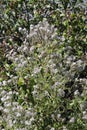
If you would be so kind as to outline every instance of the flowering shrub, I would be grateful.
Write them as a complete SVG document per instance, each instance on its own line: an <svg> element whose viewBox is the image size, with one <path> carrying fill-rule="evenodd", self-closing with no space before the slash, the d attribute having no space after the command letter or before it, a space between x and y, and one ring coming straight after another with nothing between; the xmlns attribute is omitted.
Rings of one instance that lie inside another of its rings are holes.
<svg viewBox="0 0 87 130"><path fill-rule="evenodd" d="M2 65L3 71L0 72L1 75L0 80L0 129L5 130L65 130L82 130L82 129L86 130L87 126L87 97L86 99L87 93L87 51L86 44L87 40L86 35L86 28L85 21L86 23L85 15L80 12L78 16L78 9L75 13L67 11L68 5L62 2L64 6L65 12L59 14L60 18L56 20L56 17L59 12L53 14L51 18L54 22L49 24L49 18L44 18L40 20L37 24L29 24L30 28L21 26L18 26L18 32L22 34L23 38L22 40L22 44L14 43L12 36L11 39L0 48L1 60L4 60ZM20 7L23 1L19 0L20 1L14 1L13 5L20 3L18 7ZM38 12L38 16L40 15L36 7L36 12ZM30 3L33 4L34 1ZM34 2L38 3L37 1Z"/></svg>

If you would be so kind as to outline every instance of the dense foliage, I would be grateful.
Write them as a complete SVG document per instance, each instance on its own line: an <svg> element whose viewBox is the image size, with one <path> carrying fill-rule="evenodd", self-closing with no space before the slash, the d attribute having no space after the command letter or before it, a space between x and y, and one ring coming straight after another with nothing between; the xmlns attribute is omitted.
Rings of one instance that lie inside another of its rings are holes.
<svg viewBox="0 0 87 130"><path fill-rule="evenodd" d="M83 130L87 130L87 2L82 0L4 0L0 2L0 67L0 129L3 130Z"/></svg>

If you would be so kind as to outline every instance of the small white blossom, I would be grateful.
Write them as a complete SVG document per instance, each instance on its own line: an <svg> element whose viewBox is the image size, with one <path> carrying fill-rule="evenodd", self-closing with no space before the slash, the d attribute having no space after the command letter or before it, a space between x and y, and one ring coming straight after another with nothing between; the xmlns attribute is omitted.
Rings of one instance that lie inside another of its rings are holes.
<svg viewBox="0 0 87 130"><path fill-rule="evenodd" d="M38 95L38 91L34 90L32 93L34 97L37 97Z"/></svg>
<svg viewBox="0 0 87 130"><path fill-rule="evenodd" d="M82 119L85 120L87 120L87 114L83 115Z"/></svg>
<svg viewBox="0 0 87 130"><path fill-rule="evenodd" d="M61 114L57 114L57 120L59 120L61 116Z"/></svg>
<svg viewBox="0 0 87 130"><path fill-rule="evenodd" d="M20 27L18 29L20 33L22 30L22 28Z"/></svg>
<svg viewBox="0 0 87 130"><path fill-rule="evenodd" d="M7 81L4 80L2 83L3 86L6 86L7 85Z"/></svg>
<svg viewBox="0 0 87 130"><path fill-rule="evenodd" d="M23 66L27 65L27 61L23 61L22 64Z"/></svg>
<svg viewBox="0 0 87 130"><path fill-rule="evenodd" d="M25 123L25 125L30 125L29 121L26 120Z"/></svg>
<svg viewBox="0 0 87 130"><path fill-rule="evenodd" d="M75 121L75 118L73 117L72 117L69 122L72 123L76 122Z"/></svg>
<svg viewBox="0 0 87 130"><path fill-rule="evenodd" d="M17 117L21 117L21 114L18 112L15 113Z"/></svg>
<svg viewBox="0 0 87 130"><path fill-rule="evenodd" d="M74 93L75 96L78 96L80 94L78 90L77 89Z"/></svg>
<svg viewBox="0 0 87 130"><path fill-rule="evenodd" d="M8 124L10 128L14 125L13 124L12 120L8 120Z"/></svg>
<svg viewBox="0 0 87 130"><path fill-rule="evenodd" d="M58 96L63 97L65 96L65 94L64 90L60 88L58 91Z"/></svg>
<svg viewBox="0 0 87 130"><path fill-rule="evenodd" d="M56 129L52 127L50 130L54 130Z"/></svg>
<svg viewBox="0 0 87 130"><path fill-rule="evenodd" d="M5 113L9 113L10 111L10 110L6 108L3 110Z"/></svg>
<svg viewBox="0 0 87 130"><path fill-rule="evenodd" d="M63 126L63 130L67 130L66 126Z"/></svg>
<svg viewBox="0 0 87 130"><path fill-rule="evenodd" d="M11 106L11 102L7 103L9 102L4 102L4 106L6 107L10 107Z"/></svg>
<svg viewBox="0 0 87 130"><path fill-rule="evenodd" d="M41 68L37 68L39 67L35 68L34 69L34 74L38 74L40 72Z"/></svg>
<svg viewBox="0 0 87 130"><path fill-rule="evenodd" d="M2 105L1 107L0 105L0 111L4 110L3 109Z"/></svg>
<svg viewBox="0 0 87 130"><path fill-rule="evenodd" d="M36 47L32 46L30 48L30 52L33 52L35 48Z"/></svg>
<svg viewBox="0 0 87 130"><path fill-rule="evenodd" d="M23 51L23 52L27 52L28 51L28 47L26 46L24 46Z"/></svg>

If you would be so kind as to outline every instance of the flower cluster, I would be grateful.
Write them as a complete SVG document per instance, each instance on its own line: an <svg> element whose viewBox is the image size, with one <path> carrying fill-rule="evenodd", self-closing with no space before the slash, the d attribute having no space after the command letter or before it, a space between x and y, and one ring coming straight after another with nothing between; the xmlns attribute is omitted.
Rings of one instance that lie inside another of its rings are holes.
<svg viewBox="0 0 87 130"><path fill-rule="evenodd" d="M7 129L28 130L40 130L44 129L49 130L56 130L60 129L65 130L73 130L74 127L79 130L82 128L86 129L87 115L87 103L86 99L87 93L87 54L82 55L81 57L73 53L75 49L66 43L64 36L57 38L57 31L52 24L51 26L45 18L44 20L36 25L30 25L30 31L29 36L26 30L21 30L19 27L19 31L24 31L25 34L27 34L23 44L19 46L15 44L11 50L6 54L6 60L10 62L4 64L6 70L7 80L0 79L0 101L1 105L0 110L0 128L3 130Z"/></svg>

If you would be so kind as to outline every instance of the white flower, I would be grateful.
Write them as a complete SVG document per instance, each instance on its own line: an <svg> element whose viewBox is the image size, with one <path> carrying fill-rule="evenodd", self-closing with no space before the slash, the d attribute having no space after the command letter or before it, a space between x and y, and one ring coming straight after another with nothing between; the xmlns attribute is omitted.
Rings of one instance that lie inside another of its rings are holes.
<svg viewBox="0 0 87 130"><path fill-rule="evenodd" d="M26 114L29 118L31 116L34 115L31 111L27 111Z"/></svg>
<svg viewBox="0 0 87 130"><path fill-rule="evenodd" d="M38 74L40 72L41 68L36 67L35 69L34 67L34 74Z"/></svg>
<svg viewBox="0 0 87 130"><path fill-rule="evenodd" d="M11 126L12 128L13 124L12 120L8 120L8 124L10 128Z"/></svg>
<svg viewBox="0 0 87 130"><path fill-rule="evenodd" d="M71 65L71 69L74 70L76 70L77 66L76 62L73 62Z"/></svg>
<svg viewBox="0 0 87 130"><path fill-rule="evenodd" d="M2 105L1 107L0 105L0 111L4 110L3 109Z"/></svg>
<svg viewBox="0 0 87 130"><path fill-rule="evenodd" d="M32 93L34 97L37 97L38 93L35 89Z"/></svg>
<svg viewBox="0 0 87 130"><path fill-rule="evenodd" d="M6 98L6 100L11 99L11 95L7 95Z"/></svg>
<svg viewBox="0 0 87 130"><path fill-rule="evenodd" d="M49 97L50 96L48 91L45 90L44 95Z"/></svg>
<svg viewBox="0 0 87 130"><path fill-rule="evenodd" d="M30 26L30 30L33 30L34 29L34 25L32 23Z"/></svg>
<svg viewBox="0 0 87 130"><path fill-rule="evenodd" d="M25 121L25 125L30 125L29 122L30 121Z"/></svg>
<svg viewBox="0 0 87 130"><path fill-rule="evenodd" d="M2 102L6 101L5 97L2 97L1 100Z"/></svg>
<svg viewBox="0 0 87 130"><path fill-rule="evenodd" d="M19 60L19 58L16 58L13 60L17 63Z"/></svg>
<svg viewBox="0 0 87 130"><path fill-rule="evenodd" d="M30 38L37 36L37 32L33 31L35 32L30 32L29 37Z"/></svg>
<svg viewBox="0 0 87 130"><path fill-rule="evenodd" d="M62 41L65 41L65 37L63 35L61 38Z"/></svg>
<svg viewBox="0 0 87 130"><path fill-rule="evenodd" d="M2 81L2 85L5 86L7 85L7 81L3 80L5 81Z"/></svg>
<svg viewBox="0 0 87 130"><path fill-rule="evenodd" d="M13 106L18 106L18 102L13 102L13 104L12 102Z"/></svg>
<svg viewBox="0 0 87 130"><path fill-rule="evenodd" d="M32 46L30 48L30 52L33 52L35 48L36 47Z"/></svg>
<svg viewBox="0 0 87 130"><path fill-rule="evenodd" d="M27 61L23 61L22 64L23 66L27 65Z"/></svg>
<svg viewBox="0 0 87 130"><path fill-rule="evenodd" d="M9 91L8 94L9 95L11 96L13 94L12 91Z"/></svg>
<svg viewBox="0 0 87 130"><path fill-rule="evenodd" d="M23 67L23 64L19 63L17 67L17 69Z"/></svg>
<svg viewBox="0 0 87 130"><path fill-rule="evenodd" d="M20 52L21 52L22 49L20 48L22 47L18 47L17 51Z"/></svg>
<svg viewBox="0 0 87 130"><path fill-rule="evenodd" d="M60 83L58 82L54 82L56 83L52 86L50 87L53 89L54 89L58 86L59 86Z"/></svg>
<svg viewBox="0 0 87 130"><path fill-rule="evenodd" d="M65 96L65 94L64 90L60 88L58 91L58 96L63 97Z"/></svg>
<svg viewBox="0 0 87 130"><path fill-rule="evenodd" d="M52 71L55 75L58 71L58 69L53 69Z"/></svg>
<svg viewBox="0 0 87 130"><path fill-rule="evenodd" d="M56 129L52 127L50 130L54 130Z"/></svg>
<svg viewBox="0 0 87 130"><path fill-rule="evenodd" d="M28 47L26 46L24 46L23 51L23 52L27 52L28 51Z"/></svg>
<svg viewBox="0 0 87 130"><path fill-rule="evenodd" d="M75 96L78 96L80 94L78 90L77 89L74 93Z"/></svg>
<svg viewBox="0 0 87 130"><path fill-rule="evenodd" d="M1 92L1 96L7 95L5 94L8 93L4 90L2 91Z"/></svg>
<svg viewBox="0 0 87 130"><path fill-rule="evenodd" d="M78 60L77 63L79 65L83 64L83 61L82 60Z"/></svg>
<svg viewBox="0 0 87 130"><path fill-rule="evenodd" d="M15 113L17 117L20 117L22 115L18 112Z"/></svg>
<svg viewBox="0 0 87 130"><path fill-rule="evenodd" d="M69 122L72 123L76 122L75 121L75 118L73 117L72 117Z"/></svg>
<svg viewBox="0 0 87 130"><path fill-rule="evenodd" d="M16 124L16 120L13 120L13 124Z"/></svg>
<svg viewBox="0 0 87 130"><path fill-rule="evenodd" d="M50 65L51 68L56 66L54 63Z"/></svg>
<svg viewBox="0 0 87 130"><path fill-rule="evenodd" d="M10 107L11 106L11 102L7 103L9 102L4 102L4 106L6 107Z"/></svg>
<svg viewBox="0 0 87 130"><path fill-rule="evenodd" d="M13 81L10 79L6 82L9 84Z"/></svg>
<svg viewBox="0 0 87 130"><path fill-rule="evenodd" d="M23 107L18 105L17 106L17 110L21 111L22 109L23 111Z"/></svg>
<svg viewBox="0 0 87 130"><path fill-rule="evenodd" d="M83 111L83 115L86 115L87 113L86 111Z"/></svg>
<svg viewBox="0 0 87 130"><path fill-rule="evenodd" d="M51 35L51 39L52 39L56 38L57 34L56 32Z"/></svg>
<svg viewBox="0 0 87 130"><path fill-rule="evenodd" d="M12 111L15 111L16 109L16 107L12 107Z"/></svg>
<svg viewBox="0 0 87 130"><path fill-rule="evenodd" d="M84 110L84 104L80 104L81 111L82 110Z"/></svg>
<svg viewBox="0 0 87 130"><path fill-rule="evenodd" d="M31 122L35 120L34 117L31 117L30 120Z"/></svg>
<svg viewBox="0 0 87 130"><path fill-rule="evenodd" d="M3 110L5 113L9 113L10 111L10 110L6 108Z"/></svg>
<svg viewBox="0 0 87 130"><path fill-rule="evenodd" d="M11 38L8 40L11 42L14 40Z"/></svg>
<svg viewBox="0 0 87 130"><path fill-rule="evenodd" d="M66 126L63 126L63 130L67 130Z"/></svg>
<svg viewBox="0 0 87 130"><path fill-rule="evenodd" d="M61 114L57 114L57 120L59 120L61 116Z"/></svg>
<svg viewBox="0 0 87 130"><path fill-rule="evenodd" d="M83 110L87 109L87 101L85 101L81 103L80 106L81 110Z"/></svg>
<svg viewBox="0 0 87 130"><path fill-rule="evenodd" d="M85 120L87 120L87 114L83 115L82 119Z"/></svg>
<svg viewBox="0 0 87 130"><path fill-rule="evenodd" d="M36 90L38 89L38 85L35 85L33 86L35 91Z"/></svg>
<svg viewBox="0 0 87 130"><path fill-rule="evenodd" d="M57 82L54 82L56 83L53 85L57 86L61 83Z"/></svg>
<svg viewBox="0 0 87 130"><path fill-rule="evenodd" d="M22 28L20 27L18 29L20 33L22 30Z"/></svg>

